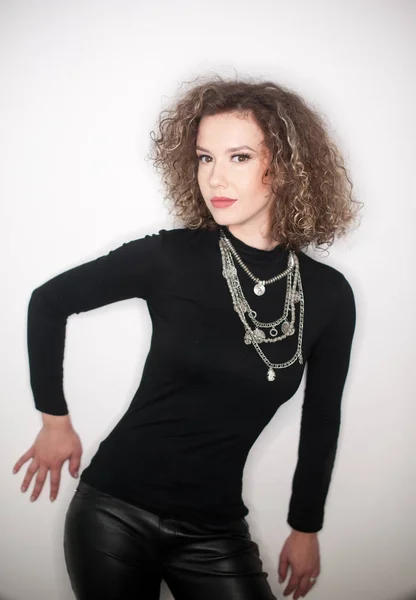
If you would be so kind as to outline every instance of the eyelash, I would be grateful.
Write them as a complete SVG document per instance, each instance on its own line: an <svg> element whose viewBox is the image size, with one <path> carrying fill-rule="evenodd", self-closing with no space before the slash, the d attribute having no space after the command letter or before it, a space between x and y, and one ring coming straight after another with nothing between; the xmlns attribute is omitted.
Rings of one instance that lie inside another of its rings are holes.
<svg viewBox="0 0 416 600"><path fill-rule="evenodd" d="M244 157L246 160L242 162L238 161L239 164L242 164L248 161L252 157L248 154L243 153L241 154L235 154L230 158L238 157L236 156ZM209 155L198 155L197 158L198 161L204 164L208 164L207 163L203 163L202 158L207 156Z"/></svg>

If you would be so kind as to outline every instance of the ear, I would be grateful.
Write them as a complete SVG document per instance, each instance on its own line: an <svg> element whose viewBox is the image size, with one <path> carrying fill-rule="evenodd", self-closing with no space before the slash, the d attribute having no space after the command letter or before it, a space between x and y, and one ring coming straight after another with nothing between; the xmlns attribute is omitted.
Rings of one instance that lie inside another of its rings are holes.
<svg viewBox="0 0 416 600"><path fill-rule="evenodd" d="M273 176L274 170L273 165L269 165L265 171L264 174L264 176Z"/></svg>

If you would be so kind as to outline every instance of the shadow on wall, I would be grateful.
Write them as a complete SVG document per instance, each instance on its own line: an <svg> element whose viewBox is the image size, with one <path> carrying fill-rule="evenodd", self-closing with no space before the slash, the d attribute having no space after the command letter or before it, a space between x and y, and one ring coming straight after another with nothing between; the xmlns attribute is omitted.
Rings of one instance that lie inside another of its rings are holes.
<svg viewBox="0 0 416 600"><path fill-rule="evenodd" d="M408 592L404 595L399 596L401 597L397 597L393 600L416 600L416 589L415 587L412 591Z"/></svg>

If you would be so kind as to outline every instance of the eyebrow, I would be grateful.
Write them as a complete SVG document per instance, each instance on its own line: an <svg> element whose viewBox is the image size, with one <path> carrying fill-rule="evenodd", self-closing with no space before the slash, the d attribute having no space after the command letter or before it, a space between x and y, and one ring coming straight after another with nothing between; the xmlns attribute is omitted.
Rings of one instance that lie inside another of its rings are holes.
<svg viewBox="0 0 416 600"><path fill-rule="evenodd" d="M256 152L254 149L246 145L241 145L243 146L239 146L231 148L228 149L227 152L233 152L244 149L248 149L254 152ZM195 149L199 150L210 153L209 152L209 150L197 145Z"/></svg>

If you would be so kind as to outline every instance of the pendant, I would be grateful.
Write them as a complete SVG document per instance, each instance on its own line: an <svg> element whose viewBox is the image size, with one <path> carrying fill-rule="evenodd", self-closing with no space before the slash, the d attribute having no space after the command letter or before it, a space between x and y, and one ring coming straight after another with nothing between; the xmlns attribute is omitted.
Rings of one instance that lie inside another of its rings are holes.
<svg viewBox="0 0 416 600"><path fill-rule="evenodd" d="M244 338L245 344L249 345L250 344L252 343L251 333L250 332L246 332Z"/></svg>
<svg viewBox="0 0 416 600"><path fill-rule="evenodd" d="M260 296L264 294L265 292L265 287L263 283L261 281L254 286L254 293L258 296Z"/></svg>
<svg viewBox="0 0 416 600"><path fill-rule="evenodd" d="M259 344L263 342L266 338L266 337L265 333L261 330L257 328L256 329L251 331L247 331L245 334L244 340L247 345L251 343L255 342Z"/></svg>
<svg viewBox="0 0 416 600"><path fill-rule="evenodd" d="M252 335L254 339L257 343L261 343L265 340L266 336L264 332L258 328L256 328L252 333Z"/></svg>
<svg viewBox="0 0 416 600"><path fill-rule="evenodd" d="M267 376L268 381L274 381L275 379L275 372L271 366L268 371Z"/></svg>
<svg viewBox="0 0 416 600"><path fill-rule="evenodd" d="M240 299L235 302L234 310L238 313L240 313L239 312L244 314L245 313L247 309L246 308L245 302L241 299Z"/></svg>

